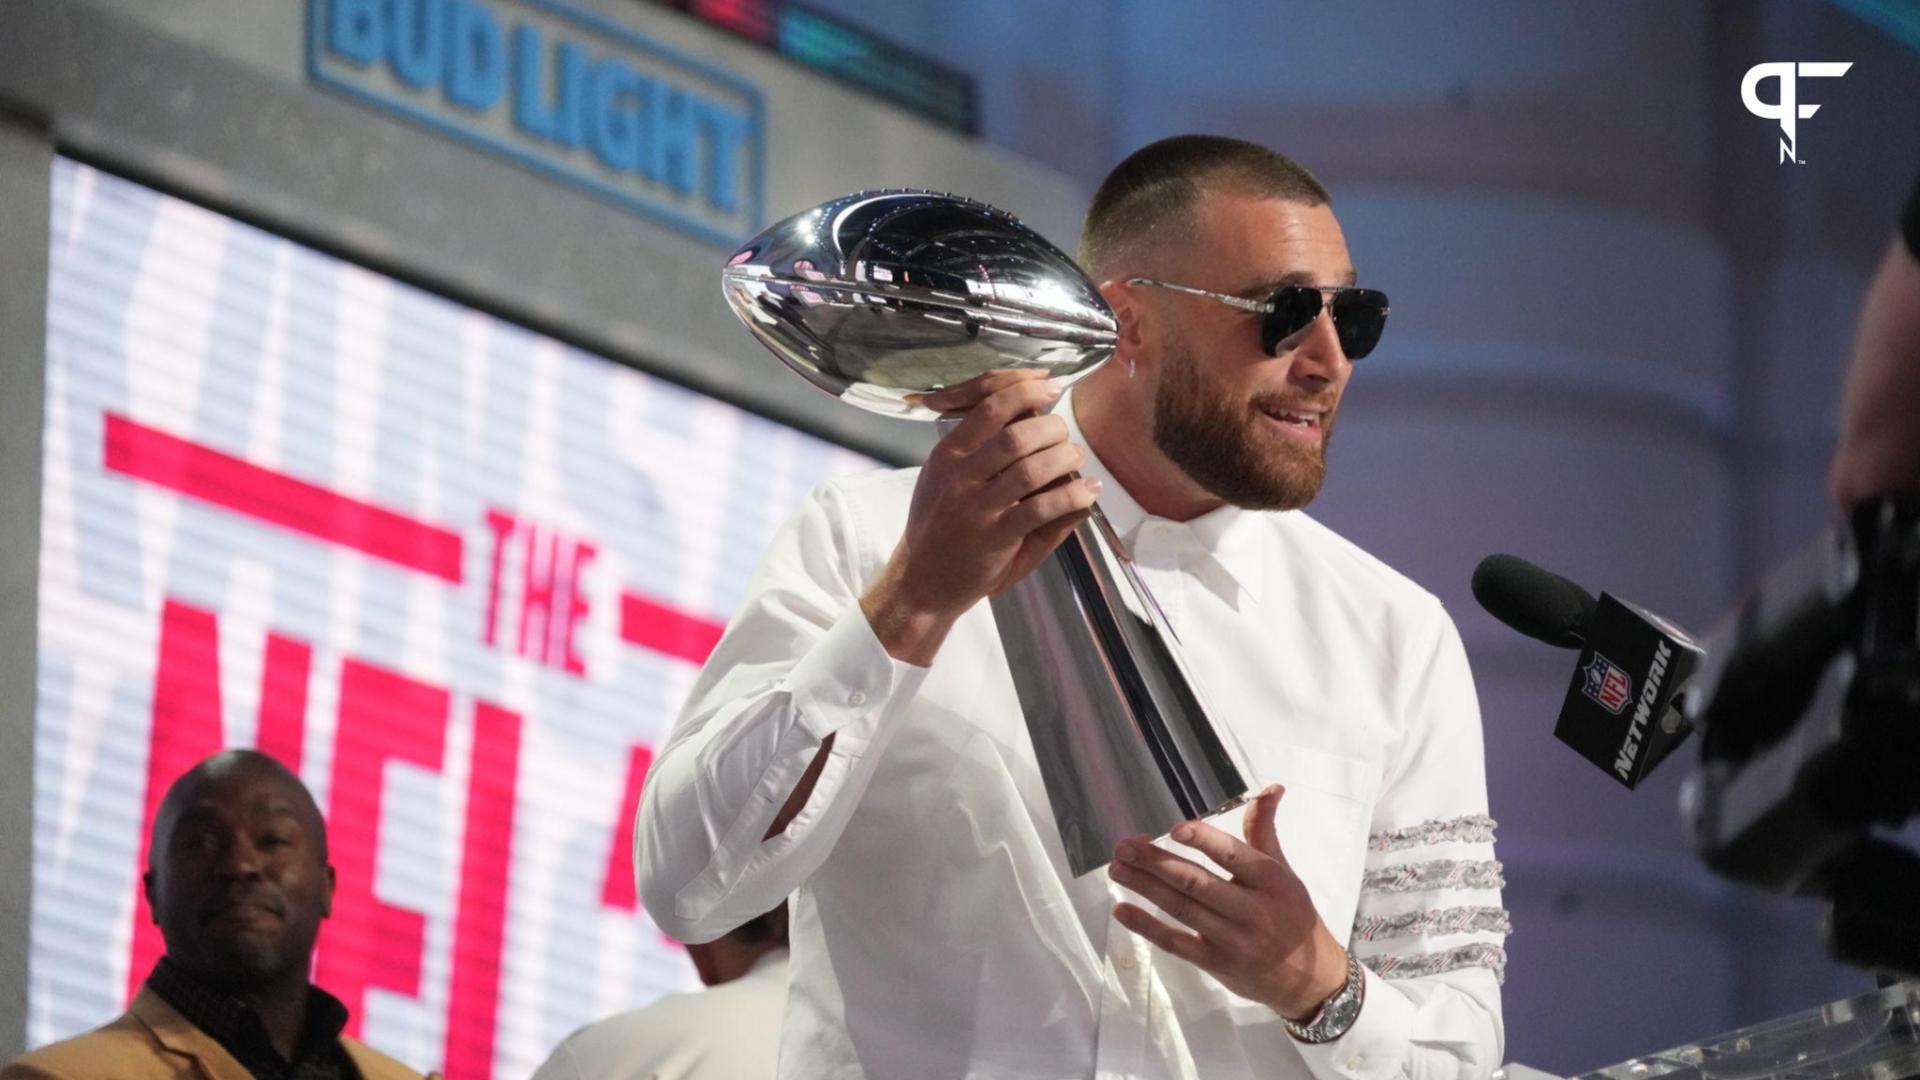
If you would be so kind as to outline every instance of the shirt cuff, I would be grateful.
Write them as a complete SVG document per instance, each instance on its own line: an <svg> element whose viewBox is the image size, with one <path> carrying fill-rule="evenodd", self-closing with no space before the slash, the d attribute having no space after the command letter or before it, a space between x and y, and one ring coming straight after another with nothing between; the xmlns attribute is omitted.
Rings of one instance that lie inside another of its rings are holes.
<svg viewBox="0 0 1920 1080"><path fill-rule="evenodd" d="M892 658L878 639L863 611L856 605L838 619L823 638L797 662L784 681L798 724L818 742L837 733L836 752L852 754L864 748L875 733L872 725L858 722L876 716L887 703L908 698L917 693L929 669Z"/></svg>
<svg viewBox="0 0 1920 1080"><path fill-rule="evenodd" d="M1410 1049L1416 1008L1404 993L1362 965L1365 993L1362 1007L1352 1026L1341 1037L1322 1044L1296 1043L1303 1059L1316 1077L1327 1080L1337 1077L1347 1080L1380 1080L1401 1075Z"/></svg>

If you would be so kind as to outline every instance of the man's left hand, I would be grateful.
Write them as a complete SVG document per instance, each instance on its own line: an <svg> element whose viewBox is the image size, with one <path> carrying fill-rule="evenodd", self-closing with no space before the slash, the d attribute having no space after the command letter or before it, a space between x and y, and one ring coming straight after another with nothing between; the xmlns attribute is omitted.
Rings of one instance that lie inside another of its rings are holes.
<svg viewBox="0 0 1920 1080"><path fill-rule="evenodd" d="M1121 925L1160 948L1207 971L1237 995L1266 1004L1289 1019L1306 1020L1346 981L1346 952L1321 921L1304 886L1281 852L1273 818L1284 789L1276 785L1261 792L1246 810L1245 842L1202 821L1186 822L1173 829L1172 839L1205 855L1232 876L1225 878L1182 856L1153 846L1145 836L1121 842L1108 872L1115 881L1148 900L1186 929L1170 925L1131 903L1120 903L1113 913Z"/></svg>

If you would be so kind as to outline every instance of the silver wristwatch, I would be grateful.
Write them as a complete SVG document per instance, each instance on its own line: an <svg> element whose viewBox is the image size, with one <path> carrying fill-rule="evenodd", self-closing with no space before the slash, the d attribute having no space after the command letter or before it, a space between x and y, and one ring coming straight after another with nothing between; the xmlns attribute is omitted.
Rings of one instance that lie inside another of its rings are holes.
<svg viewBox="0 0 1920 1080"><path fill-rule="evenodd" d="M1349 952L1346 982L1323 1003L1317 1012L1303 1022L1282 1018L1286 1029L1293 1038L1303 1043L1318 1044L1332 1041L1347 1033L1357 1018L1364 1002L1365 980L1358 958Z"/></svg>

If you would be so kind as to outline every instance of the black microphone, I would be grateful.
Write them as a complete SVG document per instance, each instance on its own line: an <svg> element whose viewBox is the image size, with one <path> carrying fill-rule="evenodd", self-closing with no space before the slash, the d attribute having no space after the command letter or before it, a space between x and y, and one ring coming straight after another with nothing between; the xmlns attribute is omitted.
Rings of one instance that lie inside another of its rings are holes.
<svg viewBox="0 0 1920 1080"><path fill-rule="evenodd" d="M1471 585L1473 596L1485 610L1515 631L1558 648L1581 649L1585 642L1585 633L1597 607L1594 597L1579 585L1519 557L1497 553L1482 560L1474 572Z"/></svg>
<svg viewBox="0 0 1920 1080"><path fill-rule="evenodd" d="M1579 650L1580 655L1553 734L1627 788L1634 788L1691 733L1678 700L1704 654L1692 636L1665 618L1603 592L1597 601L1581 586L1513 555L1492 555L1480 562L1473 576L1473 595L1489 613L1511 628L1550 645Z"/></svg>

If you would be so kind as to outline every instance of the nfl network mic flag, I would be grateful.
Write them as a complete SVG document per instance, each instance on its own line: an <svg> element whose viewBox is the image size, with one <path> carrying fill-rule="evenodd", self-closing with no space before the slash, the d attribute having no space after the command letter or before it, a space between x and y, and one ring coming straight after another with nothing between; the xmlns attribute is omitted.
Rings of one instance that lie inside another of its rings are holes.
<svg viewBox="0 0 1920 1080"><path fill-rule="evenodd" d="M1652 612L1602 593L1553 734L1631 790L1684 739L1690 730L1673 704L1701 660L1701 649L1686 632Z"/></svg>

